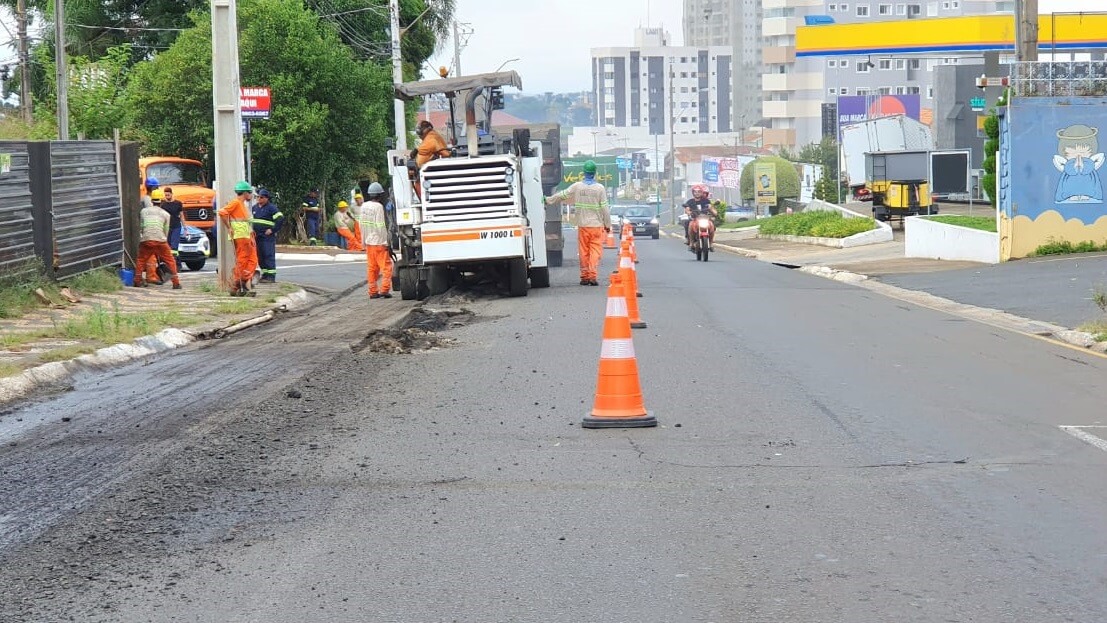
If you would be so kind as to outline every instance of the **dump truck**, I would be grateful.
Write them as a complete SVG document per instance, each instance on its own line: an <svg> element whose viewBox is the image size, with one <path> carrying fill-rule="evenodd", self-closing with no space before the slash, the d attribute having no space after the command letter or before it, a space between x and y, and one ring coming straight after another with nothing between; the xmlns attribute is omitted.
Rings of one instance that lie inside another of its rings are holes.
<svg viewBox="0 0 1107 623"><path fill-rule="evenodd" d="M561 182L563 169L561 157L560 140L560 124L528 124L520 125L495 126L491 129L494 134L504 133L510 134L517 130L524 129L529 131L531 140L541 142L541 153L542 157L541 174L543 194L547 196L553 195L557 186ZM546 206L545 227L546 249L548 267L560 267L563 263L564 240L560 204Z"/></svg>
<svg viewBox="0 0 1107 623"><path fill-rule="evenodd" d="M158 179L160 187L173 187L175 199L181 201L183 205L182 219L184 223L203 230L208 236L214 249L215 212L212 208L215 192L209 183L203 164L196 160L171 156L152 156L139 159L140 194L145 195L146 191L144 181L151 177Z"/></svg>
<svg viewBox="0 0 1107 623"><path fill-rule="evenodd" d="M542 181L543 142L532 140L528 129L514 129L509 136L492 132L491 115L504 87L523 88L518 73L509 71L405 83L395 86L396 98L407 101L438 93L447 97L451 119L449 134L450 154L418 166L407 151L388 151L389 172L392 177L399 253L394 279L403 299L421 299L444 292L459 280L489 276L503 283L511 296L526 296L529 287L542 288L550 286L545 229L546 213Z"/></svg>
<svg viewBox="0 0 1107 623"><path fill-rule="evenodd" d="M938 213L938 206L932 202L929 192L929 173L930 151L895 151L891 152L870 152L865 154L866 188L871 195L873 217L881 221L900 220L907 216Z"/></svg>
<svg viewBox="0 0 1107 623"><path fill-rule="evenodd" d="M841 147L843 168L849 185L855 196L861 198L864 193L857 192L865 188L867 181L865 153L929 150L934 150L933 136L929 127L922 123L904 115L894 115L843 126Z"/></svg>

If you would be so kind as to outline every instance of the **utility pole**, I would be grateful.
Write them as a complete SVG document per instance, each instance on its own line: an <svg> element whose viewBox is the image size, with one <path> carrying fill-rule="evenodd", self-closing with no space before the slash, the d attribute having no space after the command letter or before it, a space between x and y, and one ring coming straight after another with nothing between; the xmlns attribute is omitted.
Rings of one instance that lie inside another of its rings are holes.
<svg viewBox="0 0 1107 623"><path fill-rule="evenodd" d="M57 117L59 140L65 141L69 139L68 79L67 57L65 47L65 25L64 0L54 0L55 14L55 69L57 104Z"/></svg>
<svg viewBox="0 0 1107 623"><path fill-rule="evenodd" d="M401 34L399 22L399 0L390 0L391 39L392 53L393 77L394 87L398 87L403 81L401 49L400 45ZM394 92L394 119L397 149L401 151L407 151L406 112L404 102L397 97Z"/></svg>
<svg viewBox="0 0 1107 623"><path fill-rule="evenodd" d="M462 76L460 61L461 44L460 43L460 31L458 22L455 18L453 22L454 58L454 76Z"/></svg>
<svg viewBox="0 0 1107 623"><path fill-rule="evenodd" d="M1038 61L1038 0L1016 0L1016 61Z"/></svg>
<svg viewBox="0 0 1107 623"><path fill-rule="evenodd" d="M240 78L236 0L211 0L214 125L217 205L222 206L235 196L234 188L236 183L244 178L242 121L240 103ZM222 290L228 291L232 290L235 259L231 245L229 228L218 223L217 252L219 263L219 282Z"/></svg>
<svg viewBox="0 0 1107 623"><path fill-rule="evenodd" d="M31 76L27 32L27 22L25 0L17 0L17 35L18 39L20 71L21 71L20 100L24 123L33 124L33 105L31 93Z"/></svg>

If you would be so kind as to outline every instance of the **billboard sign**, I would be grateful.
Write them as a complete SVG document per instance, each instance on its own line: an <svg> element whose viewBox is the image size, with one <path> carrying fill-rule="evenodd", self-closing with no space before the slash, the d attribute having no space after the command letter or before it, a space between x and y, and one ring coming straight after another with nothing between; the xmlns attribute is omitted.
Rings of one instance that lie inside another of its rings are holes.
<svg viewBox="0 0 1107 623"><path fill-rule="evenodd" d="M843 126L849 125L877 118L896 115L904 115L913 119L919 121L921 113L921 100L918 94L901 95L843 96L837 97L837 107L839 134Z"/></svg>
<svg viewBox="0 0 1107 623"><path fill-rule="evenodd" d="M562 179L555 189L558 191L563 190L572 184L584 179L583 167L586 161L593 160L597 166L596 181L604 185L610 190L619 182L619 170L614 157L599 156L595 157L563 158L562 163Z"/></svg>
<svg viewBox="0 0 1107 623"><path fill-rule="evenodd" d="M776 165L770 161L769 163L754 163L754 182L756 199L756 203L764 205L777 205Z"/></svg>
<svg viewBox="0 0 1107 623"><path fill-rule="evenodd" d="M718 158L704 158L701 165L703 182L711 186L718 186L720 170Z"/></svg>
<svg viewBox="0 0 1107 623"><path fill-rule="evenodd" d="M241 116L245 119L268 119L270 116L271 102L271 96L269 87L240 87L240 100Z"/></svg>
<svg viewBox="0 0 1107 623"><path fill-rule="evenodd" d="M709 186L739 189L741 173L746 165L753 161L753 156L740 156L736 158L725 158L711 157L703 158L702 162L703 182Z"/></svg>

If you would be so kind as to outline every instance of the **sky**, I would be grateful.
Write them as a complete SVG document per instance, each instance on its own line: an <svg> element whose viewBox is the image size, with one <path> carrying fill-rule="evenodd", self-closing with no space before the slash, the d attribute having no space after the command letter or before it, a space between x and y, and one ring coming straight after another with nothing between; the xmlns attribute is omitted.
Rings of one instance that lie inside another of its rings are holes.
<svg viewBox="0 0 1107 623"><path fill-rule="evenodd" d="M568 92L591 90L590 48L633 46L633 30L641 25L662 26L669 31L672 45L682 45L682 0L552 0L529 2L514 0L457 0L459 22L470 24L473 33L462 52L461 65L464 74L494 71L506 60L520 58L504 68L517 70L522 78L525 93ZM1039 13L1107 10L1107 0L1039 0ZM453 43L448 41L430 62L433 68L452 63ZM423 76L432 76L428 68Z"/></svg>

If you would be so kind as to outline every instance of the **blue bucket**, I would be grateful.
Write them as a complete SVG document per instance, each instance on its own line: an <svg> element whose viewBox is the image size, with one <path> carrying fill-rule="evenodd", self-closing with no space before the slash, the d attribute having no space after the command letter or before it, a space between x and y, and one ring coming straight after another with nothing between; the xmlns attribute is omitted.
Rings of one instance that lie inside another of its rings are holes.
<svg viewBox="0 0 1107 623"><path fill-rule="evenodd" d="M130 269L120 269L119 275L124 286L129 287L133 287L134 283L134 278L135 272Z"/></svg>

